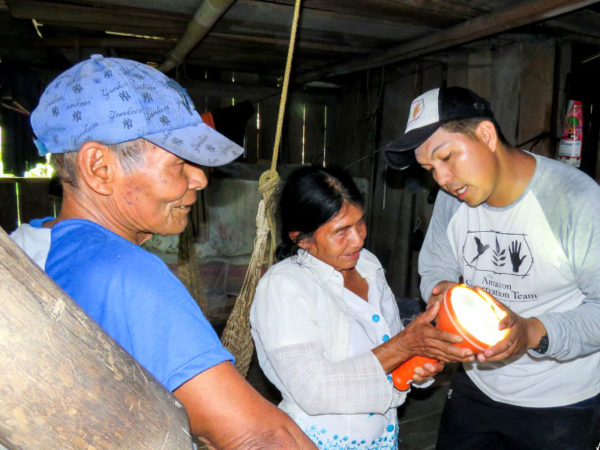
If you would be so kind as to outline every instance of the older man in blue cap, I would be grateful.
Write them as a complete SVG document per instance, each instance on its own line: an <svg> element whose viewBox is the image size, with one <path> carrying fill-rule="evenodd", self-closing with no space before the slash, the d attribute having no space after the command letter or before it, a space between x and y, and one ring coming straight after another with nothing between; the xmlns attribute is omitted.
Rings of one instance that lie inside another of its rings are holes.
<svg viewBox="0 0 600 450"><path fill-rule="evenodd" d="M198 191L206 187L207 179L201 167L226 164L240 155L243 149L203 123L187 93L173 80L149 66L129 60L95 55L64 72L49 84L30 118L40 154L52 153L63 187L63 201L60 213L55 221L51 221L51 239L45 270L86 312L184 404L189 415L192 432L213 446L220 448L257 447L312 448L312 444L289 417L259 395L238 373L232 363L233 357L221 344L216 334L186 289L161 260L139 246L154 234L178 234L184 230Z"/></svg>

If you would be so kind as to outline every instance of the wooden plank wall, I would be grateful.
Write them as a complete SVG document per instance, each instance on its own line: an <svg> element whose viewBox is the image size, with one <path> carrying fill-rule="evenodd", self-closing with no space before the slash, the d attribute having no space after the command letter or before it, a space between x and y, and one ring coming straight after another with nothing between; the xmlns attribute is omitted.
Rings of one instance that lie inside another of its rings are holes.
<svg viewBox="0 0 600 450"><path fill-rule="evenodd" d="M293 91L288 95L286 111L283 123L281 143L279 151L278 167L289 164L323 164L324 158L328 164L327 147L331 148L328 155L337 154L337 148L330 147L340 145L334 138L336 134L335 125L335 112L338 107L339 92L334 90L329 93L321 94L299 91ZM256 140L258 146L256 150L258 159L270 163L272 156L279 111L280 94L261 101L254 108L260 112L260 139ZM254 133L254 118L250 120L246 132L248 136Z"/></svg>
<svg viewBox="0 0 600 450"><path fill-rule="evenodd" d="M335 147L339 144L336 139L337 111L341 90L337 88L312 90L300 90L291 88L288 94L279 151L278 165L285 164L322 163L328 148L330 155L338 153ZM253 105L255 112L247 123L244 141L245 154L241 161L253 164L259 162L269 165L272 157L282 91L264 87L261 89L263 96L255 93L244 94L242 89L238 95L223 97L223 92L217 89L211 95L199 95L197 87L192 89L192 97L199 111L203 112L229 106L248 99ZM250 80L245 77L244 81L258 82L258 79Z"/></svg>
<svg viewBox="0 0 600 450"><path fill-rule="evenodd" d="M0 181L0 204L2 204L2 209L0 213L0 226L8 233L12 232L18 225L18 220L20 217L21 222L28 222L33 219L49 216L54 216L60 210L60 198L55 195L51 190L50 180L46 179L12 178L2 178Z"/></svg>
<svg viewBox="0 0 600 450"><path fill-rule="evenodd" d="M371 96L371 89L368 85L369 79L365 73L348 78L348 82L344 85L339 97L339 103L337 109L337 115L334 128L337 134L337 145L327 151L327 164L339 166L345 168L354 176L361 176L371 178L371 159L369 155L373 153L376 143L373 139L376 134L376 118L371 115L373 104L378 101Z"/></svg>
<svg viewBox="0 0 600 450"><path fill-rule="evenodd" d="M0 184L0 203L2 206L2 211L0 217L0 225L8 234L16 228L18 219L17 195L16 193L15 180L7 179L9 180L3 180Z"/></svg>
<svg viewBox="0 0 600 450"><path fill-rule="evenodd" d="M552 119L554 114L553 106L558 109L559 105L553 105L554 83L555 72L554 70L556 51L556 43L552 40L544 40L525 43L522 47L520 59L522 63L521 68L521 84L519 109L520 111L518 131L516 138L516 144L528 141L543 131L551 132L552 136L556 135L555 124ZM550 137L543 140L532 149L535 153L550 157L555 154L555 145Z"/></svg>

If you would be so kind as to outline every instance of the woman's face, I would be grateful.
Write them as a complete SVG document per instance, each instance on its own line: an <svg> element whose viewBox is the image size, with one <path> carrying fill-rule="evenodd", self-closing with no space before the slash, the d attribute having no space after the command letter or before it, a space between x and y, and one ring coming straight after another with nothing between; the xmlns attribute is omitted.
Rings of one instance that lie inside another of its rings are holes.
<svg viewBox="0 0 600 450"><path fill-rule="evenodd" d="M354 269L367 233L363 209L359 206L345 202L338 214L316 230L311 238L304 239L299 243L300 247L309 252L310 254L340 271Z"/></svg>

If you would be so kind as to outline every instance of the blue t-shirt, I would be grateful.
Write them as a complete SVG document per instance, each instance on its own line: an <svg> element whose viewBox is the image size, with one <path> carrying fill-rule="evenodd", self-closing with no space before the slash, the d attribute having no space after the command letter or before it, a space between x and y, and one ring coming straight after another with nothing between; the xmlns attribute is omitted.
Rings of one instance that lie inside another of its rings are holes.
<svg viewBox="0 0 600 450"><path fill-rule="evenodd" d="M168 389L172 391L199 373L227 360L233 361L233 357L222 345L216 333L184 286L161 259L99 225L83 219L69 219L58 223L52 228L51 243L45 269L49 276L68 294L110 335Z"/></svg>
<svg viewBox="0 0 600 450"><path fill-rule="evenodd" d="M42 228L43 224L44 223L55 219L55 217L51 216L47 216L45 217L36 219L32 219L29 223L31 227L38 228Z"/></svg>

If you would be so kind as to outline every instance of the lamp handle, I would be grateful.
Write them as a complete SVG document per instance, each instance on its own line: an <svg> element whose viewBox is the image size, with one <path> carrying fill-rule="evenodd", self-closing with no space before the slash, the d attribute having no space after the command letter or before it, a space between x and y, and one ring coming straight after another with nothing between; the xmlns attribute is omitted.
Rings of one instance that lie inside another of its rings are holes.
<svg viewBox="0 0 600 450"><path fill-rule="evenodd" d="M409 389L414 373L414 369L417 367L422 367L426 362L436 363L438 360L423 356L414 356L393 370L392 375L393 382L396 389L404 391Z"/></svg>

